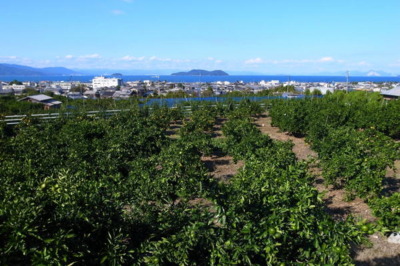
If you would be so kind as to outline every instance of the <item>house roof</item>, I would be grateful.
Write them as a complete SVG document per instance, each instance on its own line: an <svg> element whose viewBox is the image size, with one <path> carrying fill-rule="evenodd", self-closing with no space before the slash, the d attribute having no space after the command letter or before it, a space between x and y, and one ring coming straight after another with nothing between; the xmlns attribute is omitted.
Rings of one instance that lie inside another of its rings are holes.
<svg viewBox="0 0 400 266"><path fill-rule="evenodd" d="M37 94L39 95L34 95L25 97L19 100L19 101L28 100L33 100L35 101L49 106L58 105L62 104L62 102L54 99L53 98L43 94Z"/></svg>
<svg viewBox="0 0 400 266"><path fill-rule="evenodd" d="M53 98L43 94L37 94L39 95L34 95L28 96L24 98L20 99L20 101L25 100L31 99L37 101L41 102L44 101L52 99Z"/></svg>
<svg viewBox="0 0 400 266"><path fill-rule="evenodd" d="M48 100L42 102L42 103L49 106L58 105L63 104L61 103L63 102L59 101L53 99Z"/></svg>
<svg viewBox="0 0 400 266"><path fill-rule="evenodd" d="M88 90L83 93L85 95L95 95L96 93L96 91Z"/></svg>
<svg viewBox="0 0 400 266"><path fill-rule="evenodd" d="M395 97L400 97L400 86L389 90L383 90L381 91L381 95Z"/></svg>

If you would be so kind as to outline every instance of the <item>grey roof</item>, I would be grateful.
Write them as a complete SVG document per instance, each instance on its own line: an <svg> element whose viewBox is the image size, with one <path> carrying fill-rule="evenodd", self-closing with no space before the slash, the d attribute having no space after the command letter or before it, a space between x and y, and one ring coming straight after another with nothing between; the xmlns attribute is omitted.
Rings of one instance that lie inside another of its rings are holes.
<svg viewBox="0 0 400 266"><path fill-rule="evenodd" d="M88 90L84 92L84 95L95 95L96 93L96 91Z"/></svg>
<svg viewBox="0 0 400 266"><path fill-rule="evenodd" d="M381 95L388 96L396 97L400 97L400 87L395 87L395 88L388 90L383 90L381 91Z"/></svg>
<svg viewBox="0 0 400 266"><path fill-rule="evenodd" d="M51 106L55 105L59 105L63 103L61 101L53 100L55 99L52 99L42 102L43 104Z"/></svg>
<svg viewBox="0 0 400 266"><path fill-rule="evenodd" d="M37 95L28 96L19 100L19 101L28 100L33 100L37 102L39 102L43 104L51 106L55 105L59 105L63 103L54 99L53 98L46 95L40 94L39 94Z"/></svg>
<svg viewBox="0 0 400 266"><path fill-rule="evenodd" d="M49 100L53 98L43 94L37 94L39 95L34 95L28 96L20 100L32 99L40 102L43 101Z"/></svg>

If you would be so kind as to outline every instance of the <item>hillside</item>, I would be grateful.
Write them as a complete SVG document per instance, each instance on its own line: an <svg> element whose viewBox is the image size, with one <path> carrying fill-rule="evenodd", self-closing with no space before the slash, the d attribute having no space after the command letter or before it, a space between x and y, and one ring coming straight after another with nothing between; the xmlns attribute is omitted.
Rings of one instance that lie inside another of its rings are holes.
<svg viewBox="0 0 400 266"><path fill-rule="evenodd" d="M79 74L79 73L69 69L62 67L58 67L36 68L22 65L10 64L0 64L0 76L42 76L65 75L75 75Z"/></svg>
<svg viewBox="0 0 400 266"><path fill-rule="evenodd" d="M221 70L208 71L206 70L194 69L187 72L179 72L171 74L171 75L176 76L229 76L229 74Z"/></svg>

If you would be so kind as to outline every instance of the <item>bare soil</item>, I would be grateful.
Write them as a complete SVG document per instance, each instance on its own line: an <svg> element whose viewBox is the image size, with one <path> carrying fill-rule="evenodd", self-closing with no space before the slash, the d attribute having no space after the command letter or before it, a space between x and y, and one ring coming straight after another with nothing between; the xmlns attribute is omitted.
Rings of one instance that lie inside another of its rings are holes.
<svg viewBox="0 0 400 266"><path fill-rule="evenodd" d="M239 169L243 167L245 162L239 161L235 163L232 156L229 156L220 152L216 151L210 156L203 156L202 160L212 176L222 182L228 183L231 178L238 173ZM222 127L224 123L225 123L227 119L221 118L217 118L215 124L213 128L212 136L215 138L224 138L222 131Z"/></svg>
<svg viewBox="0 0 400 266"><path fill-rule="evenodd" d="M292 141L294 145L293 150L298 160L305 160L311 158L317 158L317 153L312 150L309 145L305 142L303 138L298 138L288 134L289 133L281 132L279 128L271 126L271 119L268 115L264 115L259 117L254 121L255 125L259 128L262 133L269 135L272 139L282 141Z"/></svg>
<svg viewBox="0 0 400 266"><path fill-rule="evenodd" d="M392 244L387 242L387 237L386 237L379 233L376 233L368 237L370 242L371 242L372 246L364 247L356 247L354 250L354 256L355 264L359 266L367 266L374 265L379 266L383 265L394 266L400 265L400 244Z"/></svg>
<svg viewBox="0 0 400 266"><path fill-rule="evenodd" d="M202 157L202 161L204 162L210 173L213 177L225 183L229 182L230 178L231 178L238 173L239 169L243 167L244 163L243 161L239 161L236 163L234 162L232 157L231 156L223 155L214 155L205 157L207 156Z"/></svg>
<svg viewBox="0 0 400 266"><path fill-rule="evenodd" d="M210 174L215 178L223 182L228 182L230 178L237 174L239 169L244 165L244 161L239 161L235 163L232 157L226 155L219 152L216 152L210 156L203 156L201 159L205 165L208 169ZM170 124L166 132L167 136L173 139L179 138L179 129L182 127L183 123L182 121L178 121ZM222 126L226 119L222 118L217 118L215 124L211 133L214 138L223 138Z"/></svg>
<svg viewBox="0 0 400 266"><path fill-rule="evenodd" d="M174 139L178 138L179 134L178 134L181 127L182 127L182 123L181 121L177 121L175 122L170 124L169 128L166 131L166 135L170 138Z"/></svg>
<svg viewBox="0 0 400 266"><path fill-rule="evenodd" d="M394 164L394 169L388 168L386 172L386 177L384 183L384 187L383 194L386 195L390 195L397 192L400 192L400 160L396 160Z"/></svg>
<svg viewBox="0 0 400 266"><path fill-rule="evenodd" d="M216 122L213 129L213 137L217 138L221 138L223 137L222 128L223 123L228 119L222 118L218 118L217 117Z"/></svg>

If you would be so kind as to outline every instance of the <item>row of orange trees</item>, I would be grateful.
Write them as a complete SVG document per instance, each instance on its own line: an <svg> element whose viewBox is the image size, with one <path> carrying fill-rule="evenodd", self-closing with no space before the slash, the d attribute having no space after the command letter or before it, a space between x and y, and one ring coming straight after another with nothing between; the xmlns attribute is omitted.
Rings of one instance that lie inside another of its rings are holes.
<svg viewBox="0 0 400 266"><path fill-rule="evenodd" d="M394 161L399 158L399 144L392 140L400 137L400 100L386 101L379 94L360 92L347 93L343 92L336 92L319 99L311 99L284 101L274 101L270 110L273 124L277 126L283 131L287 131L295 135L305 136L307 141L311 144L312 148L318 152L320 164L323 169L323 176L327 184L331 184L338 188L344 188L347 192L348 200L353 199L358 196L366 200L370 205L377 216L381 217L380 222L391 230L400 230L400 204L398 192L392 195L385 189L386 181L385 176L387 167L394 167Z"/></svg>
<svg viewBox="0 0 400 266"><path fill-rule="evenodd" d="M231 232L236 234L233 247L249 251L251 263L276 265L280 263L289 265L298 263L313 264L344 264L352 262L349 251L350 243L361 241L361 236L357 226L350 220L340 222L334 221L325 211L319 194L313 186L313 177L308 174L307 167L303 162L298 162L292 150L292 142L273 141L269 136L263 135L248 116L233 116L223 125L223 132L226 137L221 146L237 160L245 160L245 165L238 175L232 178L229 188L229 204L221 203ZM246 263L246 256L238 263Z"/></svg>

